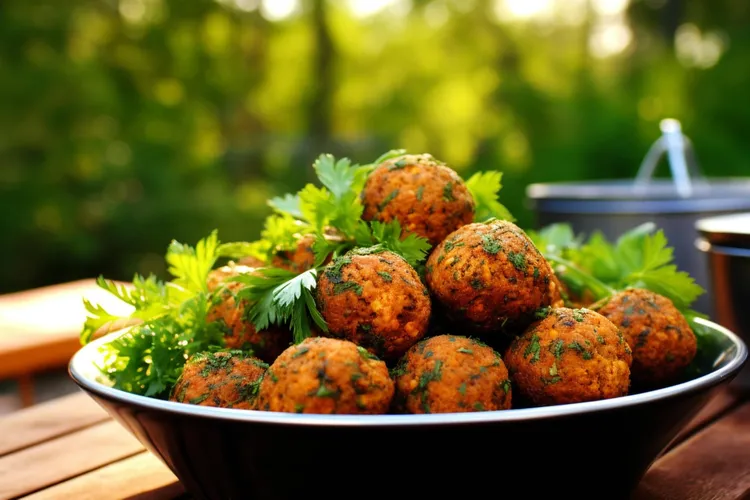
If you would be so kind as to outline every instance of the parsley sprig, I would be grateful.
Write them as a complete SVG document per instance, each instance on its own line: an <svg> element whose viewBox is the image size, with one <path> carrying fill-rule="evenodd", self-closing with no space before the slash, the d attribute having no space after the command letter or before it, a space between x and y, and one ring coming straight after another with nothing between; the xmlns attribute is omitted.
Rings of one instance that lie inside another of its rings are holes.
<svg viewBox="0 0 750 500"><path fill-rule="evenodd" d="M548 226L539 231L528 231L529 235L548 261L555 264L561 278L577 292L588 290L597 300L627 288L644 288L667 297L684 313L695 314L689 308L704 291L687 272L679 270L673 262L673 252L662 230L657 230L653 223L642 224L624 233L612 243L600 232L594 232L586 240L580 235L575 235L570 225L561 223Z"/></svg>
<svg viewBox="0 0 750 500"><path fill-rule="evenodd" d="M509 210L498 201L498 194L502 187L502 172L490 170L475 173L466 181L466 185L475 201L475 221L482 222L488 219L493 218L511 221L515 221L515 219Z"/></svg>
<svg viewBox="0 0 750 500"><path fill-rule="evenodd" d="M131 289L100 277L96 282L99 286L134 308L130 316L117 316L83 299L88 315L81 334L81 342L85 344L112 325L132 324L131 328L112 341L103 345L104 362L100 369L113 383L115 388L148 396L165 397L181 373L186 359L191 355L223 344L221 331L217 323L207 323L206 316L210 302L206 278L219 256L218 232L214 231L194 247L174 241L169 245L166 255L169 271L173 278L169 281L161 281L154 276L144 277L135 275Z"/></svg>

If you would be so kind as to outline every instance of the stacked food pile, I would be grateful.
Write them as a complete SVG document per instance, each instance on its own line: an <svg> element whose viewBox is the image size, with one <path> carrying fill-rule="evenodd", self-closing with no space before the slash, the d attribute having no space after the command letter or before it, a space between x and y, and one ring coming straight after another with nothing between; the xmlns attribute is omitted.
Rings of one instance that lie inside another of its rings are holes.
<svg viewBox="0 0 750 500"><path fill-rule="evenodd" d="M323 154L313 165L321 185L309 184L298 193L268 200L273 209L258 240L220 244L216 231L193 247L173 241L166 255L172 280L136 276L128 290L100 277L99 284L135 308L129 319L138 323L103 347L106 354L102 372L113 386L129 392L191 404L283 412L363 414L487 411L613 398L681 381L699 349L690 305L702 291L687 274L676 269L664 234L649 225L632 229L614 243L595 233L586 239L560 224L537 231L522 231L498 199L501 172L480 172L465 181L450 167L427 154L413 155L394 150L364 167ZM89 317L82 332L83 343L121 319L88 302Z"/></svg>

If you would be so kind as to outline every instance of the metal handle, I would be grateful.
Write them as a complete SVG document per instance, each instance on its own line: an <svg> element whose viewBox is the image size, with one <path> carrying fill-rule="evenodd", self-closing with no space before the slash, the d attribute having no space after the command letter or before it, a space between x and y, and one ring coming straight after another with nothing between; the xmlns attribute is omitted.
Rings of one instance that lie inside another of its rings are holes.
<svg viewBox="0 0 750 500"><path fill-rule="evenodd" d="M674 119L665 119L660 122L660 128L662 135L651 147L644 158L635 179L635 186L643 189L651 180L662 155L666 153L675 187L679 196L685 198L690 197L693 193L693 180L703 181L703 177L698 168L691 141L683 135L680 122Z"/></svg>

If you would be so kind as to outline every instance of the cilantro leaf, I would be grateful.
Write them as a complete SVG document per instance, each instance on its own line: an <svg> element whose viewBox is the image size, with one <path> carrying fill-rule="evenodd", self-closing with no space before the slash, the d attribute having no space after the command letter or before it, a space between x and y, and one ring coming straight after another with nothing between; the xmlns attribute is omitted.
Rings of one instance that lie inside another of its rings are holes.
<svg viewBox="0 0 750 500"><path fill-rule="evenodd" d="M208 237L199 241L195 248L189 246L173 240L170 244L167 251L166 260L169 266L168 271L175 277L173 283L187 290L194 291L207 291L207 282L206 277L218 258L218 240L217 231L213 231Z"/></svg>
<svg viewBox="0 0 750 500"><path fill-rule="evenodd" d="M667 240L662 229L652 235L644 235L639 253L634 253L632 248L620 250L623 256L629 253L627 263L627 273L620 282L625 286L646 288L669 298L681 310L687 309L704 291L687 272L678 270L676 265L672 264L673 258L673 249L667 246Z"/></svg>
<svg viewBox="0 0 750 500"><path fill-rule="evenodd" d="M385 248L403 257L411 266L416 268L422 261L424 261L431 246L428 240L413 233L408 234L406 237L402 238L402 229L399 220L395 219L387 223L376 221L371 222L372 235L374 242L381 245Z"/></svg>
<svg viewBox="0 0 750 500"><path fill-rule="evenodd" d="M251 256L255 257L263 261L265 261L271 249L270 241L261 239L253 242L233 242L220 244L217 250L218 257L227 257L231 259L240 259L244 257Z"/></svg>
<svg viewBox="0 0 750 500"><path fill-rule="evenodd" d="M553 223L537 231L533 230L526 230L527 234L538 249L543 253L564 256L569 249L576 249L580 247L582 238L575 235L571 225L567 223Z"/></svg>
<svg viewBox="0 0 750 500"><path fill-rule="evenodd" d="M328 331L325 322L316 307L311 292L317 286L317 269L314 268L298 274L283 269L273 268L262 268L256 273L237 276L230 279L246 285L236 293L238 297L247 299L254 303L248 316L258 331L265 329L272 325L290 325L295 342L300 342L311 335L310 319L324 331Z"/></svg>
<svg viewBox="0 0 750 500"><path fill-rule="evenodd" d="M507 208L498 201L498 193L502 187L501 181L502 177L502 173L498 171L475 172L465 183L471 193L475 203L475 221L482 222L492 217L503 220L514 221L515 219Z"/></svg>
<svg viewBox="0 0 750 500"><path fill-rule="evenodd" d="M300 206L300 199L299 194L292 194L288 193L281 197L274 197L268 200L268 205L278 212L283 214L287 214L297 218L303 218Z"/></svg>
<svg viewBox="0 0 750 500"><path fill-rule="evenodd" d="M307 225L288 214L273 214L268 216L264 223L264 227L261 232L261 240L265 241L269 252L272 253L283 250L291 250L296 247L298 240L301 235L309 230ZM267 256L262 260L268 260Z"/></svg>
<svg viewBox="0 0 750 500"><path fill-rule="evenodd" d="M129 316L118 316L110 313L100 306L84 301L88 316L81 334L82 343L89 342L97 330L108 325L135 325L114 340L102 346L106 362L99 368L114 384L115 388L150 396L167 397L169 389L180 375L187 357L210 347L223 345L223 334L217 322L210 323L206 321L210 295L207 290L207 277L219 255L218 233L214 230L208 237L201 240L193 247L174 241L169 245L166 256L173 279L168 282L162 282L152 276L145 278L135 275L131 288L117 285L100 277L96 284L135 308Z"/></svg>
<svg viewBox="0 0 750 500"><path fill-rule="evenodd" d="M544 228L534 235L545 258L557 266L558 276L574 290L588 289L597 300L627 288L644 288L669 298L680 311L687 311L691 305L704 291L687 272L678 270L673 261L673 252L662 229L655 232L656 225L649 222L635 227L625 232L612 244L600 231L594 232L584 244L579 245L580 237L572 238L570 230L558 226ZM565 244L562 251L554 244L553 240Z"/></svg>

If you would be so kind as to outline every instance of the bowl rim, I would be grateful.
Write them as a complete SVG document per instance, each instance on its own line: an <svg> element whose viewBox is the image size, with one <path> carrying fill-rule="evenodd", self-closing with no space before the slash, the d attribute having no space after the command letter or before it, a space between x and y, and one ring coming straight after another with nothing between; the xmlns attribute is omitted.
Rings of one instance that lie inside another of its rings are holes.
<svg viewBox="0 0 750 500"><path fill-rule="evenodd" d="M298 426L359 427L391 427L438 426L449 425L528 421L602 412L641 405L711 388L736 375L744 365L748 355L748 348L740 337L726 328L709 320L696 317L696 321L728 338L735 349L734 356L723 366L709 373L688 381L655 390L603 400L538 407L478 412L407 415L396 414L356 415L303 414L201 406L169 401L134 394L107 386L84 376L83 366L98 347L122 333L121 331L108 334L84 346L75 353L69 362L68 369L71 378L87 393L110 400L147 409L161 411L188 417L199 417L227 421Z"/></svg>

